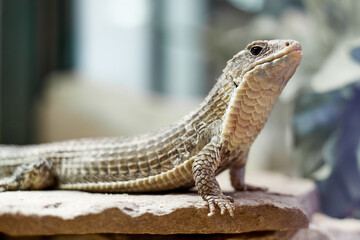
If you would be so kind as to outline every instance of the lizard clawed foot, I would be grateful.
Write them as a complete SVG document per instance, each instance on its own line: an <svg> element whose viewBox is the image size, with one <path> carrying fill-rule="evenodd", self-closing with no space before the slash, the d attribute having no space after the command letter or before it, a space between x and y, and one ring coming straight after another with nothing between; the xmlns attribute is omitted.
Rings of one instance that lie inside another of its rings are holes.
<svg viewBox="0 0 360 240"><path fill-rule="evenodd" d="M216 195L211 195L205 196L205 198L209 206L209 210L210 210L208 214L209 217L214 215L216 211L216 206L220 207L221 215L224 215L225 211L228 211L231 217L232 216L233 218L235 208L233 204L234 201L232 197L221 194L222 195L214 196Z"/></svg>
<svg viewBox="0 0 360 240"><path fill-rule="evenodd" d="M13 178L9 177L5 178L0 179L0 192L4 192L12 189L10 188L15 184L11 184L14 182Z"/></svg>

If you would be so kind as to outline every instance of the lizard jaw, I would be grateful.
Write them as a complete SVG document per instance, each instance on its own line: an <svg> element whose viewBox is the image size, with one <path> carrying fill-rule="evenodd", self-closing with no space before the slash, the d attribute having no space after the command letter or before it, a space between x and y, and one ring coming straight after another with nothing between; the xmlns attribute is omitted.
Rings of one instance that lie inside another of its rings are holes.
<svg viewBox="0 0 360 240"><path fill-rule="evenodd" d="M227 144L228 150L232 151L236 149L248 149L251 145L265 124L275 102L288 81L295 72L300 62L302 55L301 47L299 43L295 41L286 41L290 43L282 49L258 61L256 65L250 66L243 74L241 78L237 78L238 82L232 81L239 86L235 89L230 101L229 106L225 115L222 131L222 138Z"/></svg>

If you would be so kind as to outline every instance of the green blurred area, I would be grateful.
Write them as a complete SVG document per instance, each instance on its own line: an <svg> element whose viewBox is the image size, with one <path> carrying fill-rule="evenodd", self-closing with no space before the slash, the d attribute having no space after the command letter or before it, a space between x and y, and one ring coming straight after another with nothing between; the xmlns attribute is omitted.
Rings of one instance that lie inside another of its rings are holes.
<svg viewBox="0 0 360 240"><path fill-rule="evenodd" d="M71 12L72 2L68 0L62 1L54 1L38 0L34 1L18 0L1 0L1 60L0 93L1 105L0 138L2 143L9 144L24 144L34 142L37 128L34 104L40 99L46 83L46 78L50 72L57 70L69 70L73 68L74 64L73 49L73 34L72 29L73 25Z"/></svg>

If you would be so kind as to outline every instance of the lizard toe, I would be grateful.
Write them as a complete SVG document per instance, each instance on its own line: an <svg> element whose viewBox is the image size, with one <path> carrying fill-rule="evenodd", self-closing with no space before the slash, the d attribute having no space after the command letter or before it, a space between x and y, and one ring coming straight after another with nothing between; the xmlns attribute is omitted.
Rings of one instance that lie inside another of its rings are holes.
<svg viewBox="0 0 360 240"><path fill-rule="evenodd" d="M209 217L214 215L216 211L215 206L215 201L213 199L209 199L207 202L209 207L209 211L208 215Z"/></svg>
<svg viewBox="0 0 360 240"><path fill-rule="evenodd" d="M226 211L229 212L230 216L234 217L234 208L233 201L234 201L232 197L223 195L219 195L221 196L208 196L207 203L208 201L209 208L209 212L208 216L212 216L215 214L216 210L216 206L219 207L221 216L222 215L224 215Z"/></svg>

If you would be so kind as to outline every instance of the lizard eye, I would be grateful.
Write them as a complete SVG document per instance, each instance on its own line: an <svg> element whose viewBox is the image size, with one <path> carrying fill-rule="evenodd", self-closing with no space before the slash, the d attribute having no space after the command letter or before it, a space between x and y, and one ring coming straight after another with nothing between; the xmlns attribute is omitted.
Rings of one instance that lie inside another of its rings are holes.
<svg viewBox="0 0 360 240"><path fill-rule="evenodd" d="M259 55L259 54L263 48L259 46L255 46L251 47L250 51L252 55L257 56L255 55Z"/></svg>

